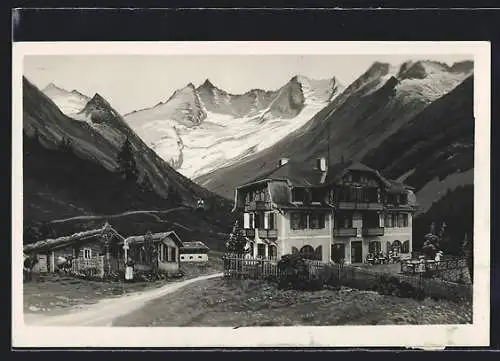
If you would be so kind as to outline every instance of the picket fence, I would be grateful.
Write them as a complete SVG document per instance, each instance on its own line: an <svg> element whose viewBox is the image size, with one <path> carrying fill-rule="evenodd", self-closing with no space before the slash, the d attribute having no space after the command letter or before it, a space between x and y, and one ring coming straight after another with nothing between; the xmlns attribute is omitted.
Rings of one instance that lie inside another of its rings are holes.
<svg viewBox="0 0 500 361"><path fill-rule="evenodd" d="M223 273L225 278L237 278L259 280L265 280L270 279L277 280L280 276L280 272L277 265L278 261L277 257L250 257L243 255L227 253L223 255ZM323 262L314 260L305 260L309 268L309 274L311 277L319 272L325 265Z"/></svg>
<svg viewBox="0 0 500 361"><path fill-rule="evenodd" d="M320 277L326 285L333 284L340 286L345 286L362 290L374 290L383 277L395 278L401 283L411 284L415 289L421 290L426 297L436 297L454 300L472 300L472 285L455 283L436 278L426 278L422 273L412 274L403 274L380 272L357 266L333 263L326 263L314 260L305 260L309 268L309 277ZM267 280L279 280L280 272L277 266L278 259L265 257L253 258L235 254L224 254L223 259L224 268L223 273L225 278L238 279Z"/></svg>

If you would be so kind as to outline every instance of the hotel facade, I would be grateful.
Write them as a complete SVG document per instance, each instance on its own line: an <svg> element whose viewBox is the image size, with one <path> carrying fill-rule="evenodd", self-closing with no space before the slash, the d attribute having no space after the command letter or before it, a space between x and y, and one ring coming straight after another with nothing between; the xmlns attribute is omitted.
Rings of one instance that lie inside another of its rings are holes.
<svg viewBox="0 0 500 361"><path fill-rule="evenodd" d="M299 253L306 258L328 262L360 263L365 261L368 254L395 252L402 258L410 258L412 250L412 220L417 207L416 199L412 188L402 183L386 179L377 171L359 162L343 162L328 167L326 158L319 158L312 164L294 163L285 159L280 159L276 168L237 188L235 192L235 210L240 210L243 214L243 225L241 232L247 239L247 246L254 257L264 257L279 258L284 254Z"/></svg>

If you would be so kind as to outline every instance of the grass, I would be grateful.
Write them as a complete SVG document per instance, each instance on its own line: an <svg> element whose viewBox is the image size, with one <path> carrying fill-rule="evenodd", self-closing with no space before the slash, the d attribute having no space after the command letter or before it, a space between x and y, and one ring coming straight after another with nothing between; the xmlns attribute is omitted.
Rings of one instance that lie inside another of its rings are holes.
<svg viewBox="0 0 500 361"><path fill-rule="evenodd" d="M33 281L24 283L23 288L23 294L24 312L51 314L57 314L64 313L70 308L96 303L100 300L106 298L118 297L135 292L144 291L160 287L174 280L166 280L151 282L136 282L132 283L118 282L104 282L84 280L62 275L52 274L40 276L34 276ZM174 281L180 281L222 271L222 262L220 253L211 251L209 254L209 262L201 264L180 264L185 276Z"/></svg>
<svg viewBox="0 0 500 361"><path fill-rule="evenodd" d="M435 301L428 299L421 301L380 295L374 292L343 288L339 291L323 290L315 292L289 291L278 290L273 284L254 281L231 281L217 278L189 285L174 293L150 302L141 309L115 320L113 326L154 326L158 327L199 326L220 326L233 327L306 325L314 326L406 324L463 324L472 322L472 306L467 303L456 303L445 301Z"/></svg>
<svg viewBox="0 0 500 361"><path fill-rule="evenodd" d="M48 274L44 275L34 276L32 281L23 283L23 294L24 312L39 312L55 314L62 313L72 307L95 303L102 299L122 296L133 292L142 291L162 286L169 281L145 282L128 283L120 282L102 282L85 280L57 274Z"/></svg>

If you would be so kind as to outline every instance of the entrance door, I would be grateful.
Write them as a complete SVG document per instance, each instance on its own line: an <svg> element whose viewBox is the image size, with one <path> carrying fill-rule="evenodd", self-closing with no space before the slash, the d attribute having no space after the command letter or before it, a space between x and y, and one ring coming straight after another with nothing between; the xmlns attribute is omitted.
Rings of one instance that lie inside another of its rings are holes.
<svg viewBox="0 0 500 361"><path fill-rule="evenodd" d="M331 254L331 258L333 262L340 263L341 258L342 259L345 259L345 245L342 243L336 243L332 245Z"/></svg>
<svg viewBox="0 0 500 361"><path fill-rule="evenodd" d="M363 258L362 255L362 242L360 241L355 241L351 242L351 263L362 263Z"/></svg>

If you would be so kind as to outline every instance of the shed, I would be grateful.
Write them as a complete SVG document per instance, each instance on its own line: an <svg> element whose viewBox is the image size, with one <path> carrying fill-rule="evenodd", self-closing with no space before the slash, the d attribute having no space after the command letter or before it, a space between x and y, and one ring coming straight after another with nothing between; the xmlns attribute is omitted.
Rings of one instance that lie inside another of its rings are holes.
<svg viewBox="0 0 500 361"><path fill-rule="evenodd" d="M123 242L123 248L125 251L125 258L129 257L134 261L136 270L151 270L157 265L158 269L168 273L179 271L180 265L180 250L183 244L178 235L173 231L168 232L154 233L148 233L144 235L127 237ZM146 251L151 246L153 253ZM151 259L151 254L157 255Z"/></svg>
<svg viewBox="0 0 500 361"><path fill-rule="evenodd" d="M192 242L183 242L183 246L180 251L181 255L180 258L181 262L208 262L208 257L209 247L204 244L203 242L199 241L194 241Z"/></svg>

